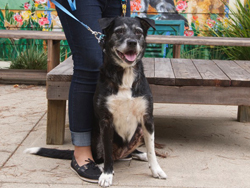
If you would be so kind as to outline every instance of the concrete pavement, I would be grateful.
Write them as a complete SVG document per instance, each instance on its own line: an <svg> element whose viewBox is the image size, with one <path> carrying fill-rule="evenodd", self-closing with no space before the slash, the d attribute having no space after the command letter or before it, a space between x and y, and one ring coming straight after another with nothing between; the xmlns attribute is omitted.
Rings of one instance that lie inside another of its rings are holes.
<svg viewBox="0 0 250 188"><path fill-rule="evenodd" d="M156 142L165 144L164 149L157 149L157 151L167 154L167 158L158 158L159 163L168 176L168 180L160 180L152 178L147 163L133 160L128 162L115 162L115 174L113 182L113 187L125 188L132 187L149 188L147 187L188 188L250 188L250 123L240 123L236 121L237 107L233 106L186 105L164 104L155 104L155 111L154 109L156 132ZM95 184L91 184L81 181L69 168L70 161L54 159L50 159L32 155L24 154L23 151L26 147L43 146L56 148L71 149L72 147L68 128L66 128L66 137L65 144L61 146L46 145L46 90L44 86L25 86L13 87L13 85L0 85L0 187L3 188L47 188L51 187L56 188L67 188L72 187L77 188L88 187L90 188L99 187ZM139 148L145 151L145 147Z"/></svg>

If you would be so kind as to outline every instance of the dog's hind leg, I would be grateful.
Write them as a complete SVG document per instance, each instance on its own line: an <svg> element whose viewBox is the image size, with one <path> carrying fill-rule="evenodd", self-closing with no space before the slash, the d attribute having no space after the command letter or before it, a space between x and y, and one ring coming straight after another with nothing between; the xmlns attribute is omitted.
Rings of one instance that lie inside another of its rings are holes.
<svg viewBox="0 0 250 188"><path fill-rule="evenodd" d="M149 165L149 167L151 170L153 177L158 178L166 179L167 177L165 173L161 168L158 163L157 160L155 153L154 142L154 130L153 117L148 115L145 115L143 119L144 120L143 129L144 135L144 139L147 150L147 154Z"/></svg>

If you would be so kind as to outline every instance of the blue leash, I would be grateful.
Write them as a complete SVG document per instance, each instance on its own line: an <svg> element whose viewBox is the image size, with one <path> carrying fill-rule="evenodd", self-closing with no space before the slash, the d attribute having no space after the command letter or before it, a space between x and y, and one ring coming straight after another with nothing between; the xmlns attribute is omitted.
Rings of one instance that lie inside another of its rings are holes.
<svg viewBox="0 0 250 188"><path fill-rule="evenodd" d="M98 41L99 44L103 39L105 35L99 32L95 31L94 31L88 26L82 22L78 19L64 7L61 4L54 0L51 0L52 4L53 3L60 9L71 17L77 21L93 34ZM72 11L75 11L76 9L76 0L68 0L68 2Z"/></svg>
<svg viewBox="0 0 250 188"><path fill-rule="evenodd" d="M74 11L76 10L76 0L70 1L72 0L68 0L68 2L73 12Z"/></svg>

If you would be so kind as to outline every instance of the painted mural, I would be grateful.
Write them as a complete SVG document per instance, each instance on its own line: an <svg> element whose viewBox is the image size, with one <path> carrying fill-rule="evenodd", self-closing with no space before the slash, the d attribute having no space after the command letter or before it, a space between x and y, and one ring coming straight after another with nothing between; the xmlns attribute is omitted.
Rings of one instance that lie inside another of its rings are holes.
<svg viewBox="0 0 250 188"><path fill-rule="evenodd" d="M228 12L228 10L223 3L223 1L217 0L131 0L131 8L132 16L138 16L143 17L150 16L157 20L184 20L185 24L185 35L190 36L194 35L194 32L191 32L196 28L202 28L205 24L213 27L215 23L215 19L218 19L218 15L220 15L219 19L222 19ZM0 3L0 29L28 29L52 31L53 30L61 30L61 25L59 19L55 10L55 5L48 0L1 0ZM223 0L233 5L236 0Z"/></svg>
<svg viewBox="0 0 250 188"><path fill-rule="evenodd" d="M33 1L23 0L2 0L0 3L0 10L1 8L0 17L0 28L3 29L16 30L16 29L39 30L47 31L56 30L61 30L61 24L55 10L55 6L50 1L46 0L37 0Z"/></svg>
<svg viewBox="0 0 250 188"><path fill-rule="evenodd" d="M209 27L215 27L218 20L222 22L228 22L228 18L229 10L226 5L233 7L236 1L237 0L130 0L131 10L131 16L148 17L157 20L172 20L172 22L183 20L184 26L184 30L183 35L188 36L195 36L200 35L200 30ZM55 5L48 0L0 0L0 29L15 30L19 29L26 30L56 31L62 31L62 26L55 10ZM8 57L10 52L3 54L7 50L0 52L0 59L4 56ZM62 45L67 47L67 43L65 40ZM169 32L162 32L161 34L169 35ZM2 47L0 43L0 48L6 48L6 46ZM66 53L71 50L66 49ZM9 45L13 44L12 40ZM244 0L240 1L244 4Z"/></svg>

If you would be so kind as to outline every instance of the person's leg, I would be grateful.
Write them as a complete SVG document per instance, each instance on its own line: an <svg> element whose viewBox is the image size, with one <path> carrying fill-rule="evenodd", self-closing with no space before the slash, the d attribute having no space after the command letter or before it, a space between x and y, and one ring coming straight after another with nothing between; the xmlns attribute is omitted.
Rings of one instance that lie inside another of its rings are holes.
<svg viewBox="0 0 250 188"><path fill-rule="evenodd" d="M60 10L57 9L58 14L62 24L69 44L72 52L74 67L74 71L69 94L69 117L72 142L75 147L74 155L77 163L80 166L87 163L87 158L93 159L90 146L91 142L91 130L93 122L93 95L95 91L97 81L99 74L99 68L102 63L102 51L93 35L83 26ZM72 12L78 19L89 26L92 30L100 32L98 21L101 17L113 17L121 15L121 0L77 0L76 2L77 10ZM63 6L70 10L67 0L58 0ZM129 15L130 9L129 2L128 0L127 9L127 15Z"/></svg>
<svg viewBox="0 0 250 188"><path fill-rule="evenodd" d="M60 10L58 8L57 11L59 16L69 44L71 49L74 63L74 71L69 94L69 117L72 142L75 147L75 151L74 153L77 163L81 166L86 163L87 158L93 159L90 146L91 134L91 130L93 122L93 94L94 94L99 73L99 68L102 63L102 51L94 36L83 26ZM80 0L76 2L77 10L72 12L76 17L95 31L101 31L99 27L98 20L102 15L102 10L105 5L96 0ZM71 10L66 0L58 0L62 5L69 10Z"/></svg>

